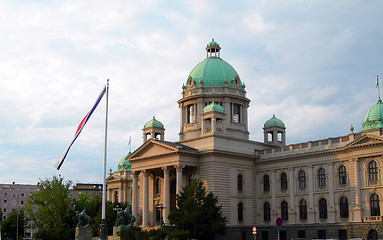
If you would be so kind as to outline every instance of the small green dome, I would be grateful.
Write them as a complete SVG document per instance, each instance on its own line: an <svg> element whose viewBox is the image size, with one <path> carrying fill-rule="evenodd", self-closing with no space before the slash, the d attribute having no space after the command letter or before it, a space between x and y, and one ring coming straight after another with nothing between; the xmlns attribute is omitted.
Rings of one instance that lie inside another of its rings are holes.
<svg viewBox="0 0 383 240"><path fill-rule="evenodd" d="M271 127L275 126L284 128L285 126L283 122L279 119L275 117L275 114L273 114L273 117L265 122L264 127Z"/></svg>
<svg viewBox="0 0 383 240"><path fill-rule="evenodd" d="M211 103L205 107L203 109L203 113L206 113L214 111L224 113L224 108L221 106L215 103L213 99L212 103Z"/></svg>
<svg viewBox="0 0 383 240"><path fill-rule="evenodd" d="M214 42L214 37L211 42L207 45L208 47L211 46L218 46L219 48L219 44L215 41Z"/></svg>
<svg viewBox="0 0 383 240"><path fill-rule="evenodd" d="M200 87L201 82L203 87L212 86L220 86L225 87L225 81L228 87L238 84L242 90L243 87L239 76L235 69L228 63L216 55L209 55L206 59L199 63L193 68L188 77L186 84L186 90L188 85L189 81L193 81L195 87ZM218 43L213 40L207 45L207 51L215 52L219 52L220 48Z"/></svg>
<svg viewBox="0 0 383 240"><path fill-rule="evenodd" d="M369 110L365 116L362 126L363 126L362 131L365 131L379 129L383 128L383 103L381 99L379 98L378 102Z"/></svg>
<svg viewBox="0 0 383 240"><path fill-rule="evenodd" d="M164 126L160 121L156 120L154 116L153 117L153 118L144 125L144 129L153 127L158 128L164 128Z"/></svg>
<svg viewBox="0 0 383 240"><path fill-rule="evenodd" d="M124 171L131 171L131 163L125 159L132 153L130 151L128 154L121 159L118 165L117 171L121 172Z"/></svg>

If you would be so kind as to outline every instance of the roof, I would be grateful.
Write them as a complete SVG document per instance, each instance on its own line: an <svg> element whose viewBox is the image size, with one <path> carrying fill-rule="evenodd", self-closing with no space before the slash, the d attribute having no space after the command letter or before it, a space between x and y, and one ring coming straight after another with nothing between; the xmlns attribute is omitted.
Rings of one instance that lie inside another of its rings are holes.
<svg viewBox="0 0 383 240"><path fill-rule="evenodd" d="M365 116L362 126L363 126L362 131L365 131L379 129L383 128L383 103L381 99L379 98L378 102L369 110Z"/></svg>
<svg viewBox="0 0 383 240"><path fill-rule="evenodd" d="M156 128L164 128L164 126L160 121L156 120L154 116L153 117L153 118L144 125L144 129L147 128L155 127Z"/></svg>
<svg viewBox="0 0 383 240"><path fill-rule="evenodd" d="M275 117L275 114L273 114L273 117L265 122L264 127L271 127L275 126L284 128L285 126L283 122L279 119Z"/></svg>
<svg viewBox="0 0 383 240"><path fill-rule="evenodd" d="M118 165L117 171L119 172L126 171L131 171L131 163L125 159L132 153L130 152L122 158L121 159Z"/></svg>
<svg viewBox="0 0 383 240"><path fill-rule="evenodd" d="M224 108L221 106L215 103L213 99L212 103L211 103L205 107L203 109L203 113L206 113L214 111L224 113Z"/></svg>
<svg viewBox="0 0 383 240"><path fill-rule="evenodd" d="M243 88L239 76L235 69L228 63L219 57L215 55L211 55L205 59L201 62L196 65L189 74L187 82L192 79L195 87L200 87L200 80L202 80L202 87L211 86L225 86L226 83L230 87L237 83L242 90ZM207 51L214 51L219 52L220 48L218 43L213 40L207 45Z"/></svg>

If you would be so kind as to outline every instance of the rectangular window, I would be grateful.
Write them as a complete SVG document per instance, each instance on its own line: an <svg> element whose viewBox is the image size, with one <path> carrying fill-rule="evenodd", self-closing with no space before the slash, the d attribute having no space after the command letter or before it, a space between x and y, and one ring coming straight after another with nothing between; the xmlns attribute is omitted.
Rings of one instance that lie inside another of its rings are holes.
<svg viewBox="0 0 383 240"><path fill-rule="evenodd" d="M7 200L3 200L3 204L6 205L7 205Z"/></svg>
<svg viewBox="0 0 383 240"><path fill-rule="evenodd" d="M7 198L7 193L4 193L4 197Z"/></svg>
<svg viewBox="0 0 383 240"><path fill-rule="evenodd" d="M195 121L195 116L194 105L188 105L187 108L187 123L194 123Z"/></svg>

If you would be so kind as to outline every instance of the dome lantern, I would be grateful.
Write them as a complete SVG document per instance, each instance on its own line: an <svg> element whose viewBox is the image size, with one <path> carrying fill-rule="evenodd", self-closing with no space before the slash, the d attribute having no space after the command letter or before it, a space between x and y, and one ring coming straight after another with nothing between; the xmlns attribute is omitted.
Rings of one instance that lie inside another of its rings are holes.
<svg viewBox="0 0 383 240"><path fill-rule="evenodd" d="M220 57L220 50L221 48L218 43L214 41L214 37L211 42L209 44L208 43L206 48L205 48L207 52L207 57Z"/></svg>

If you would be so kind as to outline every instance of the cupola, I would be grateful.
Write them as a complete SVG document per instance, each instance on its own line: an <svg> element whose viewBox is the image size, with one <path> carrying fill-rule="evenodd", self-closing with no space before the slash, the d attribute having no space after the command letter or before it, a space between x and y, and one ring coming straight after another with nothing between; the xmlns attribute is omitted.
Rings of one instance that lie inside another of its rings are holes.
<svg viewBox="0 0 383 240"><path fill-rule="evenodd" d="M153 118L147 122L144 126L143 131L143 140L144 144L147 140L151 139L164 140L164 136L165 132L164 125L153 116Z"/></svg>
<svg viewBox="0 0 383 240"><path fill-rule="evenodd" d="M266 121L264 125L264 143L268 143L276 145L284 145L286 144L285 125L281 120L275 117L275 114L273 114L272 118Z"/></svg>

